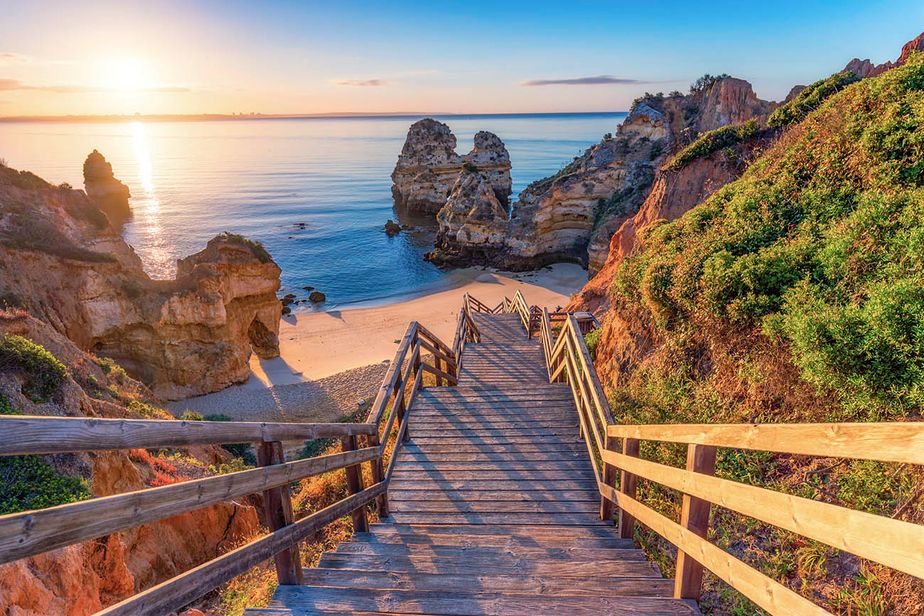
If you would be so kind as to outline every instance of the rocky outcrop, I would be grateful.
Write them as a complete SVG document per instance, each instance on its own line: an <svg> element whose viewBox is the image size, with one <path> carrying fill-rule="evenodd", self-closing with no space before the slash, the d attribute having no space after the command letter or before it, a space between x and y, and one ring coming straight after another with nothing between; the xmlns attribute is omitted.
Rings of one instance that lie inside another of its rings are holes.
<svg viewBox="0 0 924 616"><path fill-rule="evenodd" d="M907 61L912 53L924 51L924 32L913 39L907 42L902 48L899 56L896 61L887 61L878 65L873 64L869 59L864 59L854 58L847 64L843 70L850 72L862 79L877 76L895 67L904 65Z"/></svg>
<svg viewBox="0 0 924 616"><path fill-rule="evenodd" d="M509 221L498 216L490 223L492 242L484 244L481 233L470 247L455 230L464 226L458 209L439 216L441 242L431 257L439 263L467 264L469 259L512 270L533 269L555 261L573 261L587 265L593 274L606 262L612 234L638 211L648 194L657 170L670 153L689 143L699 134L726 125L753 119L764 120L774 108L774 103L760 100L746 81L730 77L706 79L688 95L649 95L635 102L627 118L618 128L616 133L590 148L555 175L535 182L522 191L513 205ZM503 243L498 239L501 228L505 228ZM478 228L485 228L485 221L478 220Z"/></svg>
<svg viewBox="0 0 924 616"><path fill-rule="evenodd" d="M227 503L197 510L95 540L9 563L0 566L0 613L24 616L83 615L92 613L213 558L258 532L256 508L242 503ZM29 376L23 367L4 363L0 368L0 393L7 404L20 413L31 415L146 418L133 408L156 410L150 403L156 401L146 387L115 369L101 365L96 358L78 349L70 340L46 324L20 311L0 311L0 335L22 336L42 346L68 367L68 374L46 401L37 401L22 392ZM162 461L154 468L151 454L116 451L44 457L43 462L56 474L85 479L94 498L155 486L158 480L178 481L191 478L178 469L165 476L163 472L173 464ZM230 461L230 455L218 447L201 447L186 451L192 469Z"/></svg>
<svg viewBox="0 0 924 616"><path fill-rule="evenodd" d="M252 350L262 357L278 356L278 333L281 306L275 294L279 287L280 270L263 247L238 236L224 234L210 241L206 249L179 262L175 280L153 280L145 274L140 260L83 192L52 186L34 175L0 166L0 295L52 325L83 349L114 358L132 374L149 385L161 398L174 399L207 393L247 379Z"/></svg>
<svg viewBox="0 0 924 616"><path fill-rule="evenodd" d="M508 218L505 205L500 202L489 178L476 169L464 169L460 174L445 205L436 215L440 229L436 242L436 251L429 256L432 260L441 259L443 263L462 262L477 264L485 263L496 250L505 244Z"/></svg>
<svg viewBox="0 0 924 616"><path fill-rule="evenodd" d="M83 166L84 184L87 195L93 203L103 211L114 225L119 226L132 216L132 211L129 204L130 192L128 186L118 180L114 176L111 164L95 148L88 156Z"/></svg>
<svg viewBox="0 0 924 616"><path fill-rule="evenodd" d="M410 212L428 214L435 214L443 207L464 165L474 166L490 181L500 202L507 204L511 190L510 157L502 141L492 133L483 131L476 134L473 151L463 157L456 153L456 138L446 124L427 118L412 124L392 175L392 192L396 206Z"/></svg>

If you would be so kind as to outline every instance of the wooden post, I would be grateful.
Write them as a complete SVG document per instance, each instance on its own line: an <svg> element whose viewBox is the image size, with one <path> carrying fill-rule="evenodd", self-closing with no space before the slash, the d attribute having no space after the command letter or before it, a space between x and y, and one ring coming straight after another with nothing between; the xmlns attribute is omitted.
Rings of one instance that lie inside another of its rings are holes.
<svg viewBox="0 0 924 616"><path fill-rule="evenodd" d="M440 358L434 353L434 359L435 367L439 370L445 371L444 368L442 359ZM440 375L436 375L436 386L443 386L443 379Z"/></svg>
<svg viewBox="0 0 924 616"><path fill-rule="evenodd" d="M360 464L345 467L346 479L349 494L352 495L361 492L363 488L362 468ZM365 506L361 506L351 512L353 522L354 532L368 532L368 523L366 513ZM341 437L342 451L346 452L355 450L357 447L357 440L355 435Z"/></svg>
<svg viewBox="0 0 924 616"><path fill-rule="evenodd" d="M272 533L293 523L293 514L289 485L285 485L267 490L263 492L263 506L266 525ZM303 582L302 571L298 543L278 553L274 557L276 573L280 585L297 585ZM278 441L262 442L257 449L258 465L263 466L281 464L285 462L282 443Z"/></svg>
<svg viewBox="0 0 924 616"><path fill-rule="evenodd" d="M636 497L637 477L625 471L620 471L620 484L619 491L632 498ZM632 539L634 536L634 530L635 520L632 516L627 514L624 510L620 510L619 521L619 537ZM623 453L628 456L639 457L639 439L624 438L622 444Z"/></svg>
<svg viewBox="0 0 924 616"><path fill-rule="evenodd" d="M383 458L381 454L371 462L372 477L373 483L381 483L384 479L385 474L384 471ZM377 497L378 515L382 518L388 517L389 511L387 495L387 491ZM380 436L377 432L367 437L367 446L376 447L380 447Z"/></svg>
<svg viewBox="0 0 924 616"><path fill-rule="evenodd" d="M675 598L699 600L702 589L703 566L678 548L674 593ZM711 505L708 501L684 494L682 498L682 507L680 525L705 539L708 531ZM715 473L716 455L716 447L689 444L686 468L690 471L711 475Z"/></svg>
<svg viewBox="0 0 924 616"><path fill-rule="evenodd" d="M601 499L600 516L602 520L609 521L613 519L614 513L614 503L608 498L601 495ZM603 483L608 486L615 487L618 470L616 467L604 462L603 469ZM617 437L606 436L605 441L605 449L612 451L616 451Z"/></svg>
<svg viewBox="0 0 924 616"><path fill-rule="evenodd" d="M403 374L399 373L395 386L395 396L393 400L393 412L396 413L396 424L399 430L405 416L405 400L403 396L399 397L397 394L401 387L403 380ZM408 431L406 431L402 442L406 442L408 439ZM415 365L419 366L419 359L415 361Z"/></svg>

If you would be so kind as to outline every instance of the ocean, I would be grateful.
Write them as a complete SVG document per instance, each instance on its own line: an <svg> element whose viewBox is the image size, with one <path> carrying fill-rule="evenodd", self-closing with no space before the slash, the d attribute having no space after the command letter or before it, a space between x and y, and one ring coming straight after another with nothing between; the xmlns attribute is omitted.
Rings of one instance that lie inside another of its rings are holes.
<svg viewBox="0 0 924 616"><path fill-rule="evenodd" d="M202 249L210 238L225 230L262 242L282 268L282 291L304 296L303 286L312 286L325 293L329 300L318 308L329 310L357 304L385 303L438 286L445 273L422 259L432 247L433 231L404 232L390 239L383 231L385 220L394 216L390 176L409 127L418 117L375 117L92 123L42 122L0 123L0 157L11 167L31 171L51 182L82 188L82 163L89 152L96 148L112 163L115 175L131 188L134 217L124 228L124 236L141 257L149 274L155 278L172 278L176 260ZM614 132L626 113L579 114L433 116L447 123L456 135L460 154L470 151L474 134L480 130L494 131L506 144L512 159L513 197L532 181L553 174L605 134Z"/></svg>

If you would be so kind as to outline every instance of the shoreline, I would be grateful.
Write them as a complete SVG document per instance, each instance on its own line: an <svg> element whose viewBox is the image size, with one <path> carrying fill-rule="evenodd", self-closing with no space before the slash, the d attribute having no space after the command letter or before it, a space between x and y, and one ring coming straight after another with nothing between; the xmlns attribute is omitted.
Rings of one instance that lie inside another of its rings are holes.
<svg viewBox="0 0 924 616"><path fill-rule="evenodd" d="M168 405L173 411L207 409L213 413L216 404L232 405L238 393L251 392L244 399L252 400L255 393L263 402L247 411L255 418L279 408L278 389L298 385L312 387L314 383L352 371L363 374L359 369L379 365L392 359L399 342L411 321L417 320L447 344L452 344L463 295L467 292L490 306L498 304L505 296L512 297L519 288L531 304L553 308L565 305L587 280L587 271L576 264L558 263L539 270L512 273L486 268L465 268L453 270L438 288L390 303L371 305L359 305L328 311L297 311L283 317L280 328L280 356L267 361L251 356L251 377L245 382L214 393L173 402ZM369 386L373 392L380 384L362 381L354 384L358 399ZM311 412L307 409L288 409L288 415L296 416ZM228 409L238 416L242 409ZM311 400L306 398L303 403L310 406Z"/></svg>

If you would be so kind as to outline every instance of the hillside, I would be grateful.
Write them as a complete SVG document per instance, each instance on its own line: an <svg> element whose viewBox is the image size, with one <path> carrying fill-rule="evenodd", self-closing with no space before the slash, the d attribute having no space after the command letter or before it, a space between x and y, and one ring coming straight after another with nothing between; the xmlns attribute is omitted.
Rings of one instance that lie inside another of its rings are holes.
<svg viewBox="0 0 924 616"><path fill-rule="evenodd" d="M924 396L924 54L918 53L884 74L840 87L800 121L798 117L742 174L674 222L656 221L641 230L643 250L619 262L609 293L611 305L595 345L597 370L607 385L617 423L780 422L920 420ZM751 540L732 545L724 534L710 539L837 613L921 614L924 583L859 561L818 544L721 512ZM918 522L924 519L920 470L880 464L731 452L719 458L720 475L759 483L794 494ZM703 611L752 613L755 609L712 579ZM679 501L674 494L647 487L644 496L657 509L676 515ZM669 572L673 557L653 535L639 537ZM663 445L642 455L682 465L680 451Z"/></svg>

